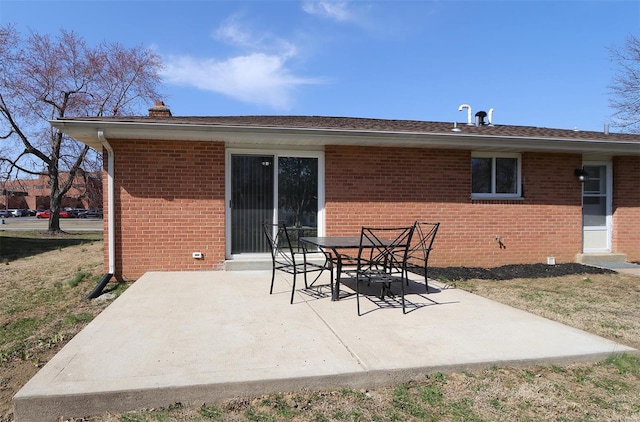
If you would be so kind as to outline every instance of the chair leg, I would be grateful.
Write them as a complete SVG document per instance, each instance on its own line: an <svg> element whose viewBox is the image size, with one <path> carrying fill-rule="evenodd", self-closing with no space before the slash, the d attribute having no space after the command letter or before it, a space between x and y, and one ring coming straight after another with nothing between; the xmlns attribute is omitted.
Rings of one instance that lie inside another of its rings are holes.
<svg viewBox="0 0 640 422"><path fill-rule="evenodd" d="M270 289L270 294L272 294L274 285L275 278L275 274L276 270L275 269L275 265L272 269L272 277Z"/></svg>
<svg viewBox="0 0 640 422"><path fill-rule="evenodd" d="M425 263L424 271L425 283L426 289L426 293L429 293L428 278L427 270L427 266Z"/></svg>
<svg viewBox="0 0 640 422"><path fill-rule="evenodd" d="M291 295L290 304L293 304L294 297L296 284L296 272L294 272L293 275L293 284L292 291Z"/></svg>
<svg viewBox="0 0 640 422"><path fill-rule="evenodd" d="M304 278L305 288L307 289L309 288L307 279L307 275L306 264L304 270Z"/></svg>
<svg viewBox="0 0 640 422"><path fill-rule="evenodd" d="M401 298L402 304L403 314L406 314L405 301L405 290L404 283L400 282L399 284L401 285Z"/></svg>
<svg viewBox="0 0 640 422"><path fill-rule="evenodd" d="M357 276L356 278L356 290L357 308L357 312L358 316L361 316L360 308L359 295L359 286L360 282Z"/></svg>

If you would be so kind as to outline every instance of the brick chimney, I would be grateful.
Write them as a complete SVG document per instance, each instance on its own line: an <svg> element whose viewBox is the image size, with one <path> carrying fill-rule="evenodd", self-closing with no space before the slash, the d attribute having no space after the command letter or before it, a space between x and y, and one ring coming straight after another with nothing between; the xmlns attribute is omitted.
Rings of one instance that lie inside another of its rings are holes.
<svg viewBox="0 0 640 422"><path fill-rule="evenodd" d="M155 102L154 106L149 109L149 116L152 117L170 117L173 115L172 114L169 108L165 105L163 101L155 101Z"/></svg>

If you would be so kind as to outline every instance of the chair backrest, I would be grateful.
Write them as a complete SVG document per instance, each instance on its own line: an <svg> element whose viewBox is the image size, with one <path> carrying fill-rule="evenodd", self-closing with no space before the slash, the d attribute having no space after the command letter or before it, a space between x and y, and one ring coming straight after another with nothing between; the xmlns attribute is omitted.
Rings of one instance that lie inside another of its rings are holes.
<svg viewBox="0 0 640 422"><path fill-rule="evenodd" d="M295 254L308 254L308 252L314 252L314 250L308 250L308 247L300 241L300 238L306 236L317 236L317 228L311 227L291 227L287 228L284 220L277 223L264 223L263 228L272 256L275 261L295 264Z"/></svg>
<svg viewBox="0 0 640 422"><path fill-rule="evenodd" d="M291 241L286 226L284 222L280 222L278 223L264 223L263 228L265 235L267 238L273 261L276 262L285 263L295 265L295 256Z"/></svg>
<svg viewBox="0 0 640 422"><path fill-rule="evenodd" d="M414 225L415 229L414 231L413 240L409 248L408 255L408 261L412 263L417 263L419 260L421 264L426 264L429 257L429 254L433 247L433 245L440 223L432 223L415 221Z"/></svg>
<svg viewBox="0 0 640 422"><path fill-rule="evenodd" d="M414 230L414 226L407 227L379 228L362 227L361 231L360 244L358 255L358 262L366 262L369 267L375 267L379 269L386 268L389 272L400 271L405 267L409 247Z"/></svg>

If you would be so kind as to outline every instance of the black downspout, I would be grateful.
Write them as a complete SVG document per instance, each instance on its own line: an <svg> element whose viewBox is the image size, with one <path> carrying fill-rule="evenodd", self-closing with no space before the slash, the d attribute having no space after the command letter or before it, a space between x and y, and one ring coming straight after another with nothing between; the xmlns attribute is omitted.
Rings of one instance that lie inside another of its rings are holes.
<svg viewBox="0 0 640 422"><path fill-rule="evenodd" d="M111 278L112 278L113 274L109 273L104 275L100 281L88 295L84 298L85 300L94 299L101 295L104 289Z"/></svg>

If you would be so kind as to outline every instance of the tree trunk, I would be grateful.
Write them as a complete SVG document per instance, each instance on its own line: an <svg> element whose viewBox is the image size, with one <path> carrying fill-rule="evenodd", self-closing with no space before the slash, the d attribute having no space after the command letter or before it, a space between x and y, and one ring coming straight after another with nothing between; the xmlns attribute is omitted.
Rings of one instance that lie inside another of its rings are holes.
<svg viewBox="0 0 640 422"><path fill-rule="evenodd" d="M60 217L59 213L61 208L61 202L62 196L59 187L58 173L57 169L50 168L49 174L50 180L50 215L48 223L48 232L61 232L60 223Z"/></svg>
<svg viewBox="0 0 640 422"><path fill-rule="evenodd" d="M62 231L60 228L60 218L59 213L60 209L59 204L55 209L53 205L53 201L52 199L52 204L51 211L48 223L48 231L51 232L57 233Z"/></svg>

